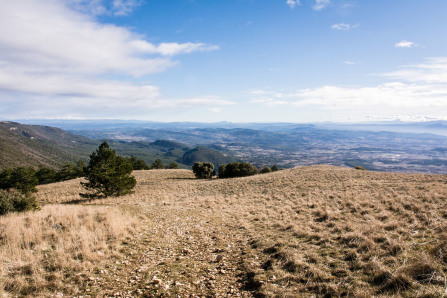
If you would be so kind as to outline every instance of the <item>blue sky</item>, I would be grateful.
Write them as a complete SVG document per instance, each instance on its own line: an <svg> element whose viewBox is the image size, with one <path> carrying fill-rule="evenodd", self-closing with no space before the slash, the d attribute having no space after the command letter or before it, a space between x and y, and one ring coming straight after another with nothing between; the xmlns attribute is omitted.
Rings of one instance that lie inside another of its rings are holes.
<svg viewBox="0 0 447 298"><path fill-rule="evenodd" d="M16 0L0 2L0 118L7 120L22 119L132 119L153 121L250 122L354 122L396 120L410 121L447 120L447 1L443 0L224 0Z"/></svg>

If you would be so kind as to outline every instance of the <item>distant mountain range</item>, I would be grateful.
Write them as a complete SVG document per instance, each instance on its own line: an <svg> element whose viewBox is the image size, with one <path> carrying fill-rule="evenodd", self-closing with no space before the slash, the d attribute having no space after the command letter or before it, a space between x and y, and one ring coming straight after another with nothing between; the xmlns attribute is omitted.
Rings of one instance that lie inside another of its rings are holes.
<svg viewBox="0 0 447 298"><path fill-rule="evenodd" d="M19 165L56 165L66 161L87 160L90 153L95 150L102 140L108 140L111 146L118 154L126 156L134 155L150 165L158 157L166 165L174 161L184 168L189 168L196 161L210 161L217 165L237 160L251 162L259 168L276 164L281 167L290 167L320 164L354 167L358 166L377 171L443 173L447 173L447 122L399 123L401 122L364 124L293 124L281 123L237 124L225 122L212 124L206 123L176 123L89 121L60 122L68 131L46 126L27 125L11 122L1 122L0 141L0 149L2 156L0 167L9 167Z"/></svg>
<svg viewBox="0 0 447 298"><path fill-rule="evenodd" d="M87 162L91 153L98 147L102 140L108 140L110 146L119 154L125 156L133 155L143 160L149 165L156 159L161 159L165 166L173 162L179 163L181 168L188 168L197 161L210 161L218 165L222 163L236 160L228 150L204 147L193 148L185 144L167 140L157 140L153 142L143 141L125 141L107 136L97 139L93 139L68 132L56 127L36 125L26 125L15 122L1 121L0 126L0 169L22 166L30 166L35 168L42 166L56 168L67 162L75 162L79 160Z"/></svg>
<svg viewBox="0 0 447 298"><path fill-rule="evenodd" d="M223 122L211 123L189 122L173 122L169 123L148 121L122 120L17 120L21 123L28 124L48 125L61 128L69 131L73 130L78 131L86 130L105 131L121 130L125 129L132 130L150 129L157 130L183 130L181 131L196 129L217 128L230 129L239 128L268 131L286 131L308 127L333 130L333 129L342 130L373 131L384 131L406 133L429 133L447 136L447 121L436 121L414 122L393 121L354 123L342 123L328 122L304 124L296 123L241 123Z"/></svg>

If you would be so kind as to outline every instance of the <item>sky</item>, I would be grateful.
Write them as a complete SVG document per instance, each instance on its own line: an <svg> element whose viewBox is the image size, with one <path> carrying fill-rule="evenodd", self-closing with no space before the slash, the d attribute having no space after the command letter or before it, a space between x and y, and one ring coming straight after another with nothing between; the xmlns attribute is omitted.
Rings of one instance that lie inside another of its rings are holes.
<svg viewBox="0 0 447 298"><path fill-rule="evenodd" d="M149 0L0 0L0 120L35 119L112 119L175 122L183 121L200 122L350 122L447 120L447 1L443 0Z"/></svg>

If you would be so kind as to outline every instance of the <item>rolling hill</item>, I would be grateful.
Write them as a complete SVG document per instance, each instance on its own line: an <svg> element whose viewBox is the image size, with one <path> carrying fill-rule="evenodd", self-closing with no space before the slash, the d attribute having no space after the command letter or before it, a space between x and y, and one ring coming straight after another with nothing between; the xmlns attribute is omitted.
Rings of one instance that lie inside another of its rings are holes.
<svg viewBox="0 0 447 298"><path fill-rule="evenodd" d="M9 168L20 166L27 166L36 167L40 165L50 167L56 167L66 162L74 162L81 159L87 160L89 154L99 145L98 141L92 140L85 137L70 134L63 130L58 128L46 126L32 125L23 125L19 123L2 121L0 124L0 150L1 154L0 165L0 169Z"/></svg>
<svg viewBox="0 0 447 298"><path fill-rule="evenodd" d="M24 125L19 123L3 121L0 125L0 169L11 168L21 166L30 166L35 168L42 166L55 168L67 162L75 162L79 160L87 162L90 154L98 147L102 140L94 140L87 137L75 135L58 128L38 125ZM192 149L187 145L177 142L166 140L157 140L153 142L139 141L125 141L113 139L108 141L110 146L119 154L125 156L133 155L143 160L149 165L157 159L161 159L164 165L168 165L172 162L178 162L181 168L189 168L194 162L203 160L221 163L235 160L228 150L221 151L204 147L199 147Z"/></svg>
<svg viewBox="0 0 447 298"><path fill-rule="evenodd" d="M447 179L446 175L403 174L363 171L330 166L310 166L242 178L228 179L197 180L189 170L166 170L136 171L137 185L134 193L123 197L92 201L80 200L80 179L55 184L39 186L38 199L44 205L41 211L24 215L12 214L0 219L0 238L5 245L0 246L0 293L19 296L80 295L102 296L167 297L177 296L306 297L440 297L444 295L447 266ZM38 238L33 238L29 226L40 233Z"/></svg>
<svg viewBox="0 0 447 298"><path fill-rule="evenodd" d="M179 161L184 164L192 166L196 162L212 162L217 169L221 164L231 163L230 162L236 161L236 159L230 155L217 150L201 146L199 146L186 152L183 156Z"/></svg>

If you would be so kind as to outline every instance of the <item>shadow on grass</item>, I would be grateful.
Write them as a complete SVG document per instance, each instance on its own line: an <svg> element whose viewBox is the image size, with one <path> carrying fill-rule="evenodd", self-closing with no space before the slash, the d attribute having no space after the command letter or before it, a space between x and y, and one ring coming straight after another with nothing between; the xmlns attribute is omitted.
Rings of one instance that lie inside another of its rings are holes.
<svg viewBox="0 0 447 298"><path fill-rule="evenodd" d="M80 196L82 197L80 199L76 199L61 203L62 204L78 204L89 203L96 200L104 199L105 197L106 196L101 196L89 195L85 197Z"/></svg>
<svg viewBox="0 0 447 298"><path fill-rule="evenodd" d="M66 205L73 204L79 204L88 203L96 200L100 198L87 198L85 199L78 199L72 200L65 202L60 203L63 204L68 204Z"/></svg>

